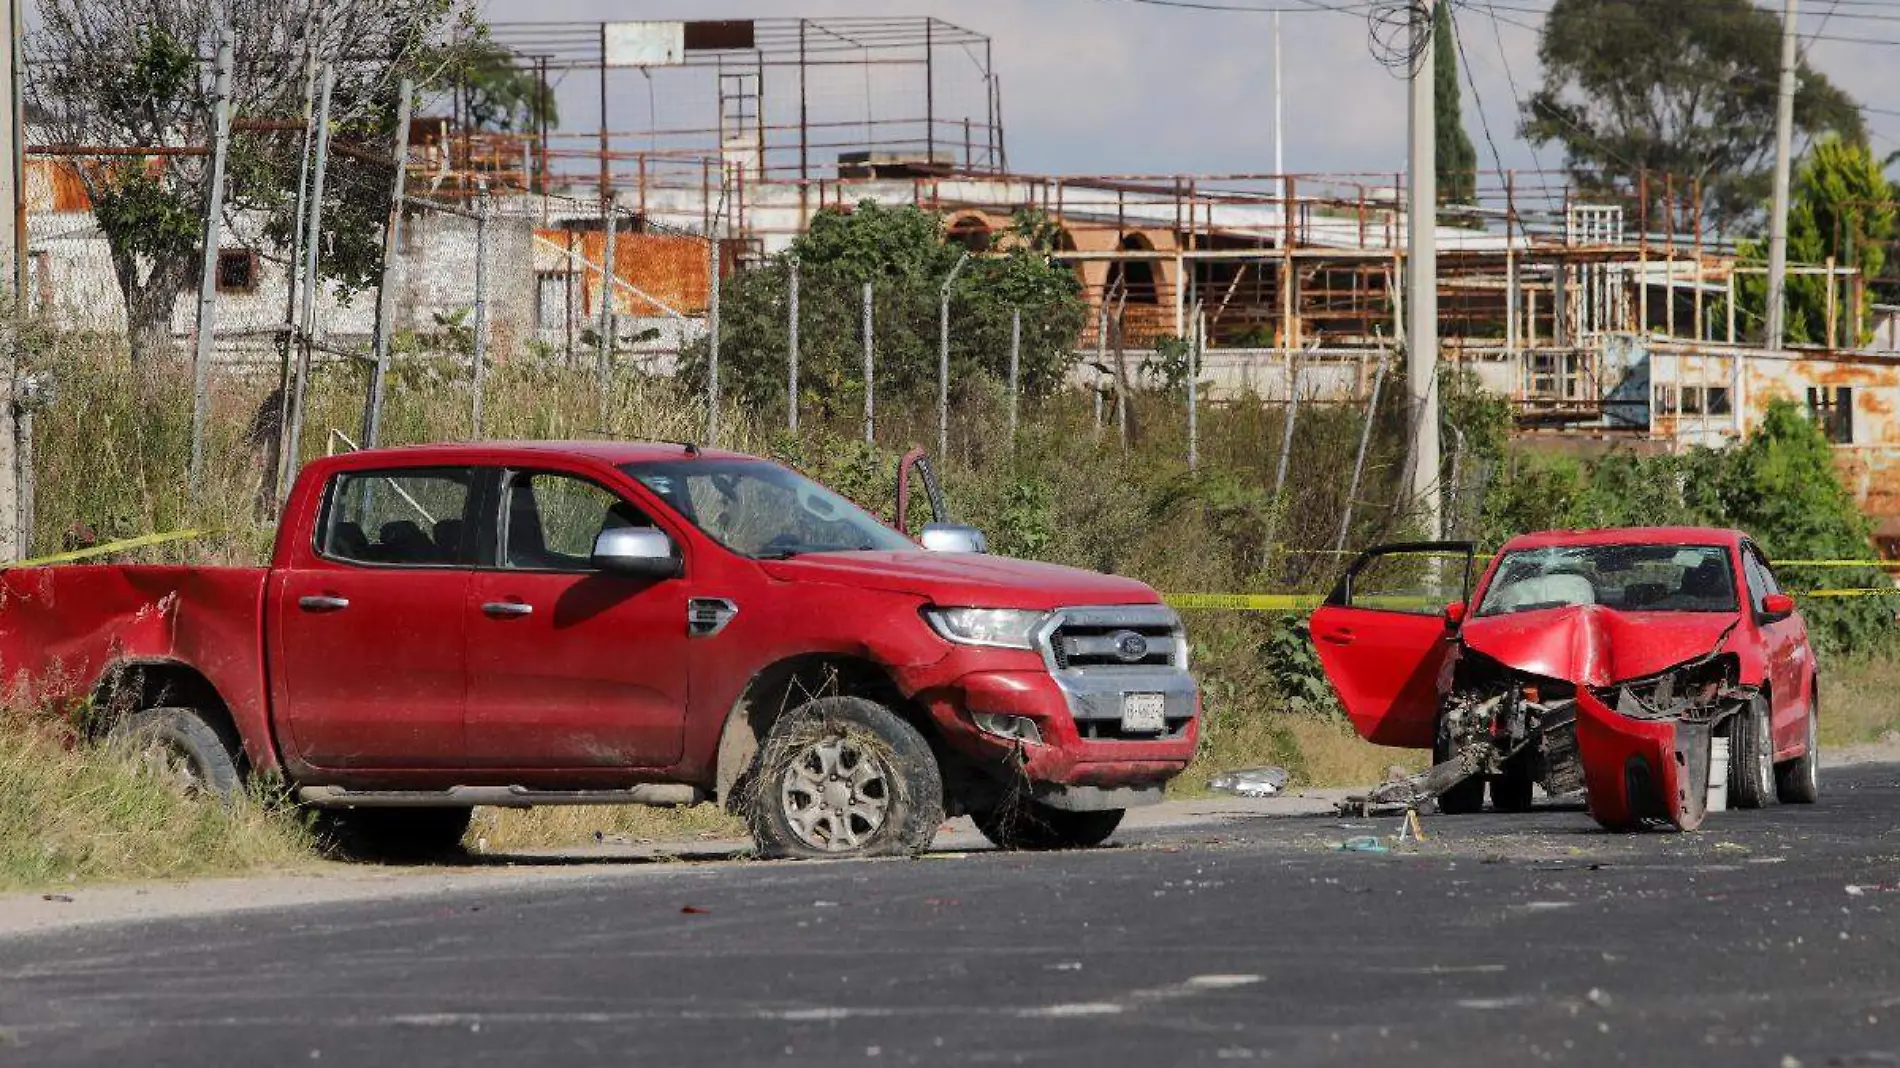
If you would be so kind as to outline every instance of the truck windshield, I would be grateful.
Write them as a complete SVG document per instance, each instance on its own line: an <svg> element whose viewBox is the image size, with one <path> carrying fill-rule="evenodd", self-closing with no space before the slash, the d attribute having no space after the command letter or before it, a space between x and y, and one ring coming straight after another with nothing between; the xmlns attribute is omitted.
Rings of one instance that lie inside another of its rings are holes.
<svg viewBox="0 0 1900 1068"><path fill-rule="evenodd" d="M1621 545L1556 546L1505 553L1476 613L1485 616L1594 603L1625 611L1736 612L1735 586L1727 550L1720 546L1647 544Z"/></svg>
<svg viewBox="0 0 1900 1068"><path fill-rule="evenodd" d="M621 469L652 491L694 525L727 548L752 558L779 559L806 553L870 551L923 551L913 542L846 499L819 484L779 465L759 460L689 459L626 464Z"/></svg>

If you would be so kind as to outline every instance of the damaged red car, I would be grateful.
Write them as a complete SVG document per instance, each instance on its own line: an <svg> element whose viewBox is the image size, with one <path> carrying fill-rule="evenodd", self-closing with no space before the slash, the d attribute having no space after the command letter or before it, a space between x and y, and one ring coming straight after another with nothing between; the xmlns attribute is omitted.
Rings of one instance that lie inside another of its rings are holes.
<svg viewBox="0 0 1900 1068"><path fill-rule="evenodd" d="M1633 528L1533 533L1506 542L1472 586L1476 553L1469 543L1440 542L1380 546L1357 557L1310 623L1312 638L1329 679L1359 734L1380 745L1434 750L1434 766L1414 783L1448 814L1477 811L1487 792L1496 811L1527 810L1536 785L1552 796L1584 789L1590 814L1606 829L1625 830L1660 824L1691 831L1703 822L1712 796L1735 808L1817 800L1818 670L1803 620L1761 550L1741 531L1698 528Z"/></svg>

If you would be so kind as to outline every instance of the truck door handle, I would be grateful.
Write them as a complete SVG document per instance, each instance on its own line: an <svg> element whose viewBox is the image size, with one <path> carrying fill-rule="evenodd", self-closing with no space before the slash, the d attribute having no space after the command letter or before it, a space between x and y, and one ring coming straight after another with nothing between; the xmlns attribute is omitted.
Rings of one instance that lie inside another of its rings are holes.
<svg viewBox="0 0 1900 1068"><path fill-rule="evenodd" d="M314 612L326 612L346 609L351 604L347 598L333 595L310 595L300 597L298 603L303 610Z"/></svg>
<svg viewBox="0 0 1900 1068"><path fill-rule="evenodd" d="M496 618L510 618L527 616L533 612L533 605L519 602L507 601L505 602L489 602L482 605L481 609L486 615Z"/></svg>

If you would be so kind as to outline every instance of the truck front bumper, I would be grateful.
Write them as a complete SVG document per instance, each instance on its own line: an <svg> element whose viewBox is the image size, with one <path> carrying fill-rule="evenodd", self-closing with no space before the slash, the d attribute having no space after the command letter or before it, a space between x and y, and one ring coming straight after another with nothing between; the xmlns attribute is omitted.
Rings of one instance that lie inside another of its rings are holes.
<svg viewBox="0 0 1900 1068"><path fill-rule="evenodd" d="M1160 800L1165 783L1185 768L1196 750L1200 707L1198 688L1186 672L1171 670L1092 672L984 671L966 674L924 696L947 744L970 761L1003 777L1026 779L1041 800L1053 807L1081 810L1130 807ZM1123 703L1129 694L1160 694L1165 720L1160 732L1124 730ZM1032 723L1041 743L997 734L978 725L978 716L1020 717Z"/></svg>

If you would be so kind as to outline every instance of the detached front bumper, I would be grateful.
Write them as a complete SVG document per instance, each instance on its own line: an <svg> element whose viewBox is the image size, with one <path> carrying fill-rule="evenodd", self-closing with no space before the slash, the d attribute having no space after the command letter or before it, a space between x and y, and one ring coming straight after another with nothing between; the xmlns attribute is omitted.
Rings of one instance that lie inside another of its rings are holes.
<svg viewBox="0 0 1900 1068"><path fill-rule="evenodd" d="M1170 669L1132 670L1109 672L983 671L966 674L921 696L929 706L947 744L965 758L1003 781L1020 775L1032 786L1039 800L1054 807L1081 810L1131 807L1160 800L1165 783L1186 768L1197 746L1200 705L1198 688L1187 672ZM1162 694L1164 726L1160 732L1123 730L1123 703L1127 694ZM1034 724L1042 744L996 735L977 726L977 715L1021 716Z"/></svg>
<svg viewBox="0 0 1900 1068"><path fill-rule="evenodd" d="M1576 728L1579 757L1584 769L1589 812L1600 825L1613 830L1632 829L1647 820L1662 820L1685 832L1699 827L1706 814L1712 728L1708 722L1673 719L1642 719L1623 715L1608 706L1586 687L1578 687Z"/></svg>

